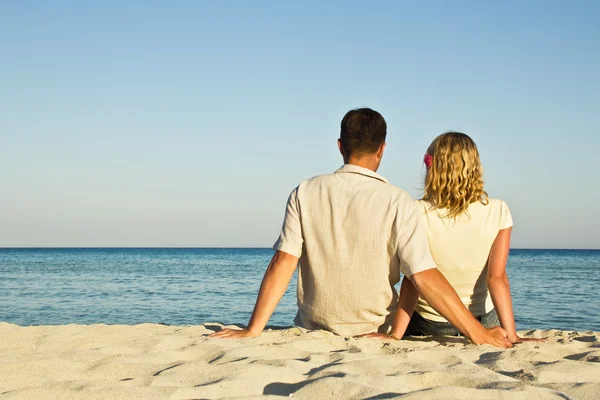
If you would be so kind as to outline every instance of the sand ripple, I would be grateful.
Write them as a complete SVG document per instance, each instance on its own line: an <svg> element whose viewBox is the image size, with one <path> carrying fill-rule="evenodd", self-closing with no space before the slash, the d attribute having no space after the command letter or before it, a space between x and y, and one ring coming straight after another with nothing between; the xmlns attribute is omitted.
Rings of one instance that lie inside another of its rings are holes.
<svg viewBox="0 0 600 400"><path fill-rule="evenodd" d="M387 399L396 397L426 399L514 399L529 398L588 399L600 398L600 332L532 331L521 333L528 337L549 337L546 343L523 343L508 351L486 346L474 346L459 338L453 338L383 342L371 339L345 339L323 331L305 333L297 328L267 331L259 338L239 340L208 339L206 335L222 327L217 324L182 327L147 324L132 326L82 325L22 327L0 322L0 398L5 399L19 398L46 399L60 398L89 399L125 398L130 399L194 399L288 397L303 399Z"/></svg>

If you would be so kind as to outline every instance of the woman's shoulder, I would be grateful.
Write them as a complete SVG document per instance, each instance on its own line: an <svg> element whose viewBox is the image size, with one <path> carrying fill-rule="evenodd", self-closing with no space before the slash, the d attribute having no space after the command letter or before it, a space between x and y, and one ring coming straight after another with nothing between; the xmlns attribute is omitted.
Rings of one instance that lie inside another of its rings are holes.
<svg viewBox="0 0 600 400"><path fill-rule="evenodd" d="M487 217L487 219L491 217L490 221L498 221L499 227L500 229L504 229L512 226L513 222L509 207L504 200L499 199L495 198L490 198L487 205L483 206L488 209L484 213Z"/></svg>
<svg viewBox="0 0 600 400"><path fill-rule="evenodd" d="M419 211L426 212L432 209L433 208L431 203L425 200L421 199L416 199L415 202L416 206Z"/></svg>
<svg viewBox="0 0 600 400"><path fill-rule="evenodd" d="M504 204L506 204L504 200L497 198L488 198L488 204L490 205L497 206L501 206Z"/></svg>
<svg viewBox="0 0 600 400"><path fill-rule="evenodd" d="M496 198L489 198L486 206L496 210L503 210L508 209L508 206L504 200Z"/></svg>
<svg viewBox="0 0 600 400"><path fill-rule="evenodd" d="M486 215L495 214L503 214L509 212L509 208L505 201L497 198L488 198L486 202L478 201L470 204L468 212L471 213Z"/></svg>

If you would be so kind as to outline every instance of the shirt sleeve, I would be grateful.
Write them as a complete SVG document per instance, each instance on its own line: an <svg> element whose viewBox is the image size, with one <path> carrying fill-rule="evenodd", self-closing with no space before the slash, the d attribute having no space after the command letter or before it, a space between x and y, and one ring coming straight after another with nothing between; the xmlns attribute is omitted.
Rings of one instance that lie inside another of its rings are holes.
<svg viewBox="0 0 600 400"><path fill-rule="evenodd" d="M437 267L432 257L429 246L426 230L414 201L403 203L397 219L399 222L396 235L397 241L397 255L399 258L401 272L408 277L414 274Z"/></svg>
<svg viewBox="0 0 600 400"><path fill-rule="evenodd" d="M282 228L280 235L278 239L273 246L274 251L282 251L297 257L300 258L302 253L303 241L302 233L298 200L297 196L298 188L296 188L290 195L287 204L286 211Z"/></svg>
<svg viewBox="0 0 600 400"><path fill-rule="evenodd" d="M499 230L506 229L513 226L513 222L511 214L507 204L503 201L501 202L500 217L499 226Z"/></svg>

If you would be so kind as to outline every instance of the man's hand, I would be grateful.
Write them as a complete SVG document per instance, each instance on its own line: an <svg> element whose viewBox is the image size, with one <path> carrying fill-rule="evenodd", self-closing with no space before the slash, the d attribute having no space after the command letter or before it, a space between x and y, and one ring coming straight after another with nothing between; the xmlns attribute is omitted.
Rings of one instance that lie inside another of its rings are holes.
<svg viewBox="0 0 600 400"><path fill-rule="evenodd" d="M413 284L423 298L441 315L445 318L473 343L478 344L489 344L501 348L508 348L512 347L512 343L507 339L507 333L504 329L497 327L490 329L485 329L473 316L464 305L452 287L441 273L436 269L430 269L415 274L410 277Z"/></svg>
<svg viewBox="0 0 600 400"><path fill-rule="evenodd" d="M373 333L369 333L356 336L356 337L363 338L371 338L383 340L400 340L392 336L382 333L375 332Z"/></svg>
<svg viewBox="0 0 600 400"><path fill-rule="evenodd" d="M298 264L298 257L289 254L278 250L274 255L265 273L254 309L247 329L241 330L224 329L208 336L214 338L235 338L256 337L263 331L269 319L288 286L294 272Z"/></svg>
<svg viewBox="0 0 600 400"><path fill-rule="evenodd" d="M210 338L221 338L238 339L252 337L257 337L258 335L253 334L246 329L232 329L226 328L207 336Z"/></svg>
<svg viewBox="0 0 600 400"><path fill-rule="evenodd" d="M479 345L486 344L492 345L496 347L503 348L509 348L513 347L512 343L508 340L507 336L507 332L501 327L497 326L489 329L485 329L484 333L481 337L475 336L472 338L472 342Z"/></svg>

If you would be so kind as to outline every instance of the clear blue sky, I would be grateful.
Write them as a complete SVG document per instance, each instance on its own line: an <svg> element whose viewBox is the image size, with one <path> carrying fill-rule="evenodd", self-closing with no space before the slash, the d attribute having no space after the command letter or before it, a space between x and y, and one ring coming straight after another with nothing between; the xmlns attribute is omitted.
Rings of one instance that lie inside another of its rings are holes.
<svg viewBox="0 0 600 400"><path fill-rule="evenodd" d="M302 179L336 170L342 163L336 145L341 117L351 108L367 106L382 112L388 123L388 145L380 173L416 197L420 194L423 155L432 138L450 128L470 134L480 146L488 194L508 201L515 221L512 247L600 248L600 170L596 160L600 142L600 3L592 1L422 2L359 2L59 1L55 2L3 1L0 6L0 246L270 246L278 235L288 194Z"/></svg>

